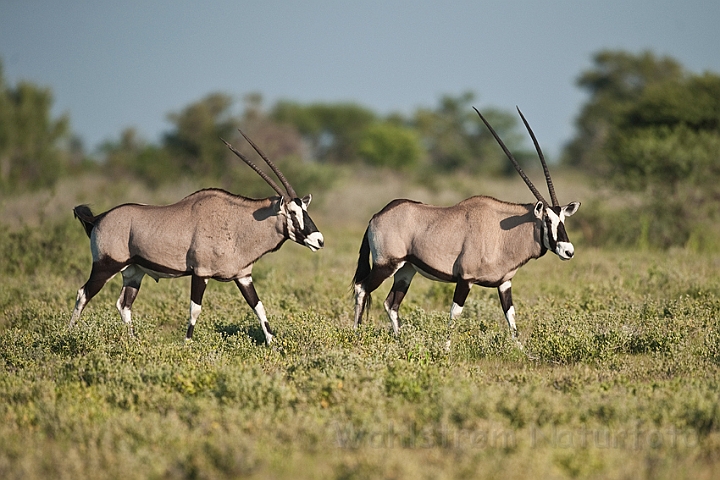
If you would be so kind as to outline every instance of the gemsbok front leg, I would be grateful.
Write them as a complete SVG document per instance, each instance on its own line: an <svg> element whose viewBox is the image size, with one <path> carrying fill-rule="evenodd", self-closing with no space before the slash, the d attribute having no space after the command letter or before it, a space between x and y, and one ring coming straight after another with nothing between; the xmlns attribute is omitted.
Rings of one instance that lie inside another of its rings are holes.
<svg viewBox="0 0 720 480"><path fill-rule="evenodd" d="M519 342L517 339L517 329L515 321L515 309L512 302L511 285L511 281L508 280L500 285L498 289L499 296L502 308L508 324L513 339Z"/></svg>
<svg viewBox="0 0 720 480"><path fill-rule="evenodd" d="M122 271L123 285L116 306L120 314L123 321L126 325L130 336L134 335L132 323L132 312L131 314L132 305L138 295L142 280L144 276L144 272L134 265L131 265Z"/></svg>
<svg viewBox="0 0 720 480"><path fill-rule="evenodd" d="M453 297L453 303L451 307L449 324L452 325L455 319L459 317L463 310L464 304L471 289L472 283L463 280L459 280L456 285Z"/></svg>
<svg viewBox="0 0 720 480"><path fill-rule="evenodd" d="M191 281L191 299L189 313L188 329L186 335L186 341L191 340L194 332L194 328L202 308L202 300L208 282L208 278L203 278L192 274Z"/></svg>
<svg viewBox="0 0 720 480"><path fill-rule="evenodd" d="M235 282L249 306L253 309L260 323L267 345L270 345L273 339L274 334L270 327L266 314L265 308L259 298L253 284L251 275L234 280Z"/></svg>

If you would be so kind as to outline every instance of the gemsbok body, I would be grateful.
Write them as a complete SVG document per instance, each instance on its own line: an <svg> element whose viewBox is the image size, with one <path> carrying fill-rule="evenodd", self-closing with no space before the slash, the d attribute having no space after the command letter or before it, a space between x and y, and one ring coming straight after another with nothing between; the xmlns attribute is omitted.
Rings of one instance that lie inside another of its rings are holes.
<svg viewBox="0 0 720 480"><path fill-rule="evenodd" d="M522 113L518 111L534 143L544 169L552 204L548 204L526 175L492 127L476 108L478 114L537 199L537 203L523 204L509 203L485 196L475 196L449 207L434 206L404 199L394 200L372 217L363 238L354 279L355 303L355 328L360 324L370 294L388 278L394 276L393 284L384 304L395 334L399 331L398 310L416 272L431 279L456 284L450 314L450 323L460 315L472 285L497 288L502 309L513 337L518 337L511 291L511 282L518 269L530 260L541 257L549 250L565 261L574 256L574 248L567 235L564 221L578 210L580 202L573 202L564 206L559 205L544 157L534 134Z"/></svg>
<svg viewBox="0 0 720 480"><path fill-rule="evenodd" d="M273 336L263 305L254 288L251 274L254 263L264 255L277 250L289 239L316 251L324 246L324 238L306 212L312 196L300 198L279 170L244 133L240 132L272 169L285 188L285 194L270 177L229 144L223 140L231 150L254 170L277 192L278 196L261 199L250 199L218 189L200 190L171 205L161 206L124 204L95 216L86 204L75 207L74 212L89 236L93 262L89 280L79 289L70 325L77 321L86 305L115 274L122 273L123 285L116 306L132 335L131 309L145 274L155 279L191 276L190 310L186 339L191 339L201 309L202 299L208 280L234 281L259 320L267 344L271 343Z"/></svg>

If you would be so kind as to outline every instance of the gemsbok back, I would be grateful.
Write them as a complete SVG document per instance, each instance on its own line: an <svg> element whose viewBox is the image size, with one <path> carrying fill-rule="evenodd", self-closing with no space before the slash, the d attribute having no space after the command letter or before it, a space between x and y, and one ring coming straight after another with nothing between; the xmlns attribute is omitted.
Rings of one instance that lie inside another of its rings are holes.
<svg viewBox="0 0 720 480"><path fill-rule="evenodd" d="M312 196L300 198L281 172L241 130L243 136L270 167L285 188L285 192L264 172L223 139L228 148L254 170L277 192L278 196L261 199L253 199L235 195L219 189L200 190L171 205L163 206L124 204L98 215L93 215L88 205L75 206L74 213L89 236L93 262L89 279L78 291L70 326L75 324L87 304L113 276L120 272L123 278L123 286L116 305L132 336L131 308L146 274L155 279L191 276L190 310L186 340L191 339L201 309L202 299L208 280L234 281L259 320L267 345L274 339L263 306L254 288L251 274L254 263L264 255L277 250L289 239L316 251L324 247L324 239L307 212Z"/></svg>
<svg viewBox="0 0 720 480"><path fill-rule="evenodd" d="M533 204L508 203L486 196L475 196L449 207L439 207L404 199L393 200L371 219L363 238L354 279L355 303L355 328L360 324L370 294L388 278L394 276L393 284L384 304L394 332L399 333L398 310L416 272L431 279L456 284L450 314L450 323L460 315L471 287L475 285L497 288L502 308L513 338L518 339L511 293L511 282L518 269L529 261L540 257L550 250L563 260L572 259L575 250L567 235L564 221L578 210L580 203L575 201L564 206L559 205L544 157L534 134L522 113L518 111L533 141L543 167L552 204L548 203L536 188L486 119L475 110L499 144L538 201Z"/></svg>

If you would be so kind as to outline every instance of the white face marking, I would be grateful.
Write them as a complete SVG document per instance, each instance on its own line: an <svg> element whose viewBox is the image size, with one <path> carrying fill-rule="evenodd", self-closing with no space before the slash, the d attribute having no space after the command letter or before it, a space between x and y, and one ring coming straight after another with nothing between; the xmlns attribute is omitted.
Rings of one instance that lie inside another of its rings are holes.
<svg viewBox="0 0 720 480"><path fill-rule="evenodd" d="M563 260L570 260L574 255L574 246L569 242L558 242L556 250L557 255Z"/></svg>
<svg viewBox="0 0 720 480"><path fill-rule="evenodd" d="M300 204L304 206L299 206L292 200L287 203L288 214L290 217L294 216L297 220L300 230L304 230L304 216L303 212L307 210L302 203Z"/></svg>
<svg viewBox="0 0 720 480"><path fill-rule="evenodd" d="M304 241L304 244L313 251L316 251L322 248L324 244L324 239L323 234L319 232L314 232L307 236Z"/></svg>
<svg viewBox="0 0 720 480"><path fill-rule="evenodd" d="M557 239L558 226L560 222L565 219L557 215L556 215L554 211L549 208L546 209L546 214L550 220L551 226L551 234L553 239ZM563 216L562 214L561 212L561 216Z"/></svg>
<svg viewBox="0 0 720 480"><path fill-rule="evenodd" d="M555 240L556 245L555 252L562 260L568 260L572 258L574 254L574 247L571 242L557 241L558 235L558 229L561 222L564 226L566 207L561 209L560 215L555 214L555 212L548 208L546 212L551 224L551 232L549 232ZM550 249L549 238L545 238L547 248ZM573 211L570 213L574 213L574 209Z"/></svg>

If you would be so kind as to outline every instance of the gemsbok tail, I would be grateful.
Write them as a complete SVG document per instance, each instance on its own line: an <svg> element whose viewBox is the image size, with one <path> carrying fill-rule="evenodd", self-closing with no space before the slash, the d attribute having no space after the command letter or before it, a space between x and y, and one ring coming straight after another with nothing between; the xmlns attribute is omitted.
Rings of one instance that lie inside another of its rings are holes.
<svg viewBox="0 0 720 480"><path fill-rule="evenodd" d="M90 237L95 224L96 219L88 205L83 204L77 206L73 209L74 215L80 222L84 228L88 237Z"/></svg>
<svg viewBox="0 0 720 480"><path fill-rule="evenodd" d="M353 280L354 285L360 284L367 278L371 271L370 260L370 249L368 237L368 233L369 227L365 232L360 248L357 267Z"/></svg>

